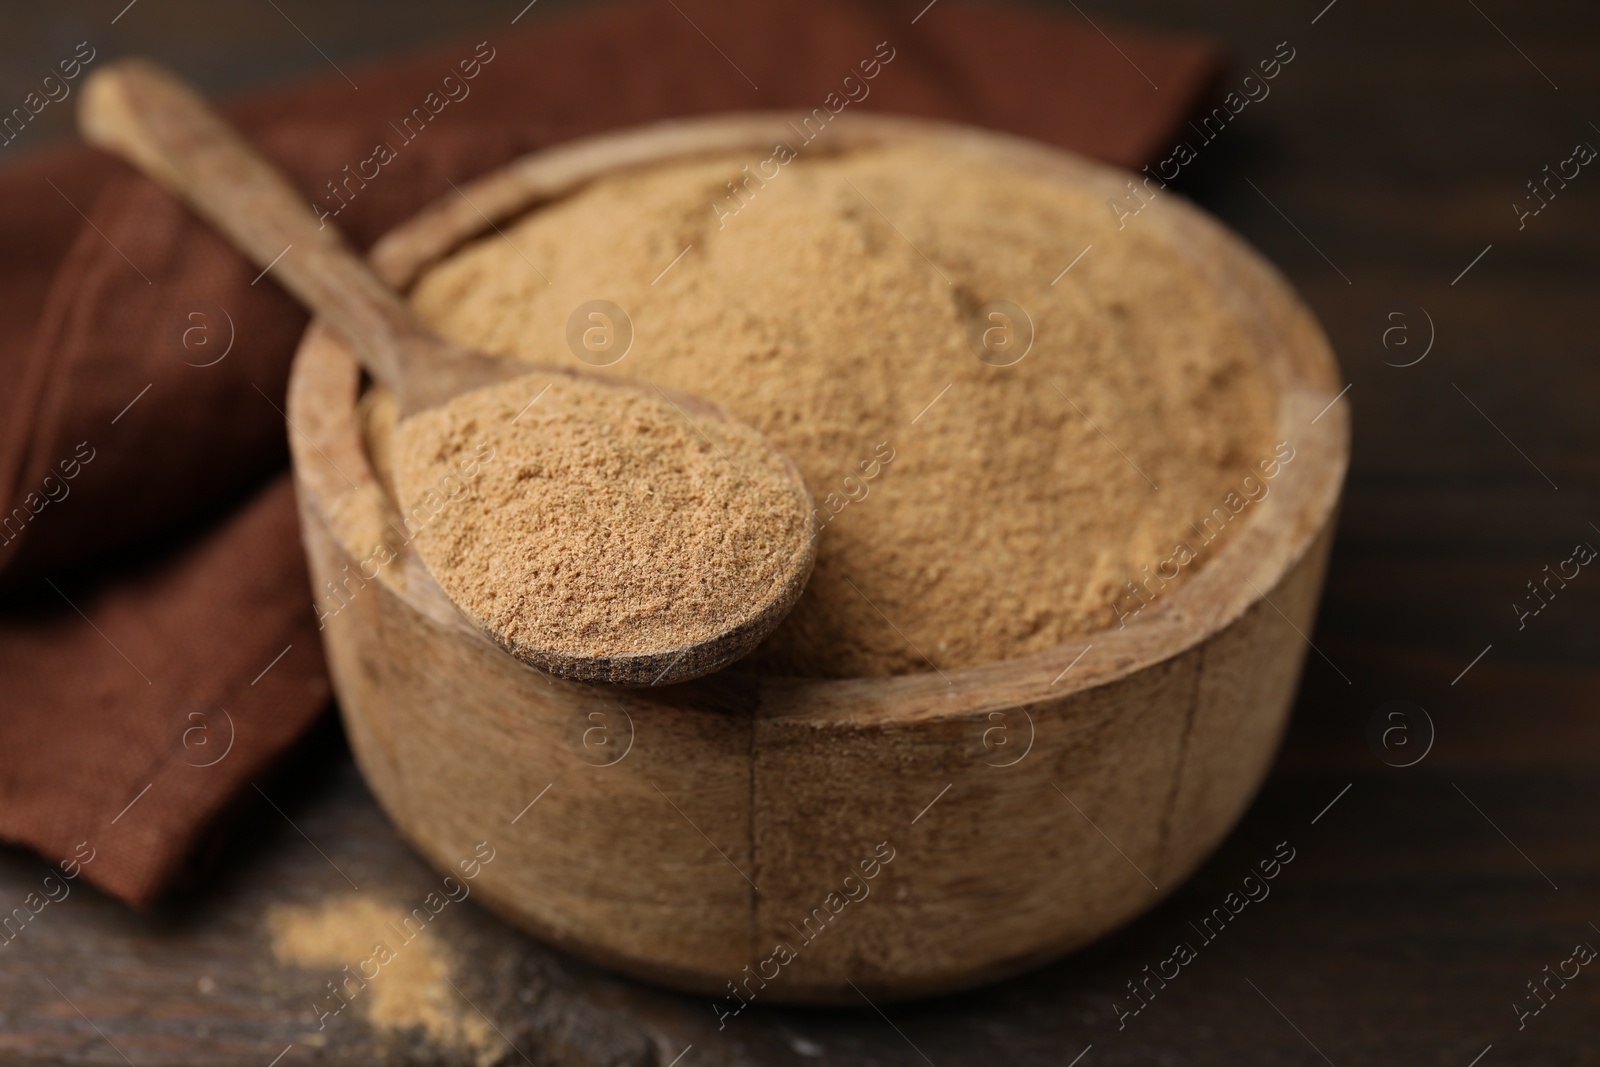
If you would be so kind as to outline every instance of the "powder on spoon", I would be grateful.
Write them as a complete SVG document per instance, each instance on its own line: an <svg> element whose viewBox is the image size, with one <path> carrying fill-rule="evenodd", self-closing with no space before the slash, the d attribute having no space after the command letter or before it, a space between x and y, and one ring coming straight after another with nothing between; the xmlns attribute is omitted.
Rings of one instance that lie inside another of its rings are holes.
<svg viewBox="0 0 1600 1067"><path fill-rule="evenodd" d="M808 555L812 529L805 493L794 484L783 457L756 431L634 387L551 375L535 375L479 389L405 420L394 435L394 476L401 509L426 518L417 524L415 546L440 586L474 623L521 657L608 658L661 654L712 639L749 621L805 574L796 568Z"/></svg>

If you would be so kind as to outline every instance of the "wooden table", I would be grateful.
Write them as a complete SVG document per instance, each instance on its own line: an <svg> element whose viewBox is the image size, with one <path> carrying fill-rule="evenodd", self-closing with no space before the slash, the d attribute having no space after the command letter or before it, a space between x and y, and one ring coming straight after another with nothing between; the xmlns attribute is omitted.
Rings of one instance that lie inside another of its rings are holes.
<svg viewBox="0 0 1600 1067"><path fill-rule="evenodd" d="M1600 579L1586 568L1521 627L1514 606L1582 540L1600 546L1600 383L1591 313L1600 287L1600 175L1583 171L1520 228L1513 205L1580 140L1600 145L1599 10L1572 0L1520 8L1502 0L1248 2L1213 11L1170 0L1132 0L1088 15L1212 33L1228 42L1242 69L1288 40L1297 58L1186 172L1182 188L1256 243L1292 277L1328 327L1351 383L1356 452L1332 573L1292 730L1271 780L1237 831L1199 875L1146 917L1089 950L1007 984L935 1002L846 1011L749 1010L719 1033L709 1004L624 982L548 951L471 906L451 911L439 931L465 960L455 980L503 1035L502 1062L575 1065L954 1064L1600 1064L1600 972L1581 971L1520 1029L1513 1005L1585 940L1600 946L1600 686L1595 625ZM372 804L331 722L309 740L293 774L268 786L282 813L249 796L227 852L155 914L140 915L81 887L0 952L0 1062L137 1064L465 1062L466 1054L375 1031L350 1012L319 1032L310 1005L326 975L275 964L261 918L270 902L310 902L348 889L343 876L401 899L421 898L436 882ZM372 4L314 13L340 58L506 17L501 3L390 4L375 36ZM292 31L268 13L211 41L212 86L288 72ZM217 21L194 3L167 3L127 29L127 44L177 61L193 52L175 30ZM1261 899L1207 941L1195 928L1282 841L1296 856ZM0 51L20 62L89 16L35 7ZM1126 986L1161 965L1181 939L1198 953L1120 1029L1114 1004L1136 1006ZM0 903L19 902L47 873L38 859L14 850L0 853Z"/></svg>

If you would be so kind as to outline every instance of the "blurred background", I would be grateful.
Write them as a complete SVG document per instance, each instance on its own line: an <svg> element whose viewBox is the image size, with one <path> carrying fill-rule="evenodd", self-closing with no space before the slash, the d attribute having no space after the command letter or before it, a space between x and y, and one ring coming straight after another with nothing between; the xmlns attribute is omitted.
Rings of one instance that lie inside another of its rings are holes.
<svg viewBox="0 0 1600 1067"><path fill-rule="evenodd" d="M1261 250L1289 276L1329 332L1349 385L1355 449L1332 568L1289 737L1268 786L1221 852L1181 891L1125 930L1047 969L968 995L876 1013L757 1010L724 1040L703 1003L625 983L546 951L479 911L453 916L473 964L464 988L503 1034L492 1062L603 1064L915 1064L1278 1064L1600 1064L1600 974L1572 978L1534 1019L1513 1008L1582 941L1600 942L1600 579L1584 574L1522 628L1513 605L1579 542L1600 543L1600 376L1593 316L1600 284L1600 176L1585 170L1537 202L1529 188L1583 143L1600 144L1600 9L1589 3L1464 0L1180 3L1173 0L1044 4L1064 19L1211 37L1236 62L1224 85L1287 39L1297 60L1174 184ZM348 1020L331 1043L306 1012L321 977L276 969L255 920L262 900L333 877L282 818L248 811L209 883L139 916L87 889L26 950L0 948L0 1062L26 1063L295 1062L437 1062L454 1054ZM70 5L0 4L0 101L21 100L56 59L87 38L106 56L152 55L215 95L343 74L384 56L573 15L585 0L309 1L88 0ZM323 720L278 801L310 839L333 842L399 887L429 879L367 797L331 720ZM1173 983L1144 1015L1119 1030L1109 1005L1261 856L1286 839L1299 851L1271 897L1204 953L1203 976ZM51 107L0 158L0 167L72 138L70 107ZM24 894L43 868L29 852L0 849L0 901ZM710 49L681 57L689 67L722 63ZM42 965L71 1000L39 981Z"/></svg>

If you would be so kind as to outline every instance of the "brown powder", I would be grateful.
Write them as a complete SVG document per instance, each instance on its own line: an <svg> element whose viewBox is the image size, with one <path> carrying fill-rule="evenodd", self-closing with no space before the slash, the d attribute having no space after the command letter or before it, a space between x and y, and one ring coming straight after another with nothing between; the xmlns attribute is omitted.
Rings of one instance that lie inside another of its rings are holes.
<svg viewBox="0 0 1600 1067"><path fill-rule="evenodd" d="M437 1043L474 1050L480 1063L493 1062L502 1046L487 1021L460 997L449 984L454 960L430 929L408 942L400 943L389 923L399 924L411 914L402 906L351 894L313 905L274 905L265 917L276 961L306 969L324 969L341 996L361 1009L372 1025L385 1029L420 1028ZM336 1009L339 1002L319 984L316 995L326 1011ZM343 969L348 965L351 974L376 974L369 980L347 979ZM374 954L378 945L388 946L388 953Z"/></svg>
<svg viewBox="0 0 1600 1067"><path fill-rule="evenodd" d="M1038 651L1114 623L1111 605L1181 542L1199 543L1190 522L1204 518L1271 452L1272 392L1241 329L1191 259L1136 217L1119 230L1101 195L1000 169L954 150L891 146L831 157L804 153L767 181L740 173L767 154L700 160L612 176L542 208L430 269L413 292L414 307L447 336L480 348L539 361L572 360L565 341L569 315L588 300L610 299L631 315L635 340L626 358L606 371L700 394L769 434L800 466L825 517L814 576L795 610L751 660L769 670L811 676L861 676L957 667ZM1036 339L1023 360L1005 368L978 359L970 337L989 325L980 308L1004 299L1026 310Z"/></svg>
<svg viewBox="0 0 1600 1067"><path fill-rule="evenodd" d="M396 432L393 456L396 491L412 526L418 551L440 585L470 619L515 652L588 658L667 653L718 636L750 620L794 581L813 534L805 495L789 474L785 461L758 432L630 386L544 374L482 388L404 421Z"/></svg>

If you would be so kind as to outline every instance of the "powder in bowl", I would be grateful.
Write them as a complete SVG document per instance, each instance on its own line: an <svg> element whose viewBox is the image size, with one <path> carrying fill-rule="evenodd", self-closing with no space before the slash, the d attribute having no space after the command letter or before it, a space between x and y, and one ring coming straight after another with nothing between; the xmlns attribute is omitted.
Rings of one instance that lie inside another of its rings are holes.
<svg viewBox="0 0 1600 1067"><path fill-rule="evenodd" d="M763 152L694 158L607 175L458 250L424 272L410 295L414 309L444 335L476 348L534 361L571 360L565 336L573 310L601 297L625 309L633 324L632 349L601 373L650 381L705 397L763 432L796 461L822 510L815 572L800 602L749 662L777 675L852 677L947 670L1043 651L1120 622L1114 606L1140 603L1130 589L1187 543L1197 558L1161 580L1169 591L1216 556L1196 529L1273 452L1277 396L1257 340L1203 258L1142 216L1119 225L1100 188L1027 172L948 144L902 143L828 153L819 145L754 179ZM978 350L997 304L1021 309L1033 338L1015 354Z"/></svg>

